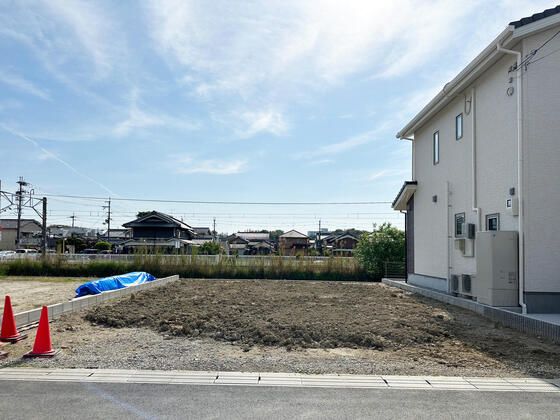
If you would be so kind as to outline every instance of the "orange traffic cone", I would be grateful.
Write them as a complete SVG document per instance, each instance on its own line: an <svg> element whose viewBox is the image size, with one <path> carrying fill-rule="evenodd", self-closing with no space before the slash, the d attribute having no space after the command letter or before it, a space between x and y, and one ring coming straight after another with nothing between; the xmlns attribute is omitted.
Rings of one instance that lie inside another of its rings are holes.
<svg viewBox="0 0 560 420"><path fill-rule="evenodd" d="M9 296L5 296L5 301L4 310L0 335L0 342L6 342L15 343L27 338L27 334L22 334L17 331L14 314L12 309L11 300Z"/></svg>
<svg viewBox="0 0 560 420"><path fill-rule="evenodd" d="M56 355L60 350L53 350L51 346L50 331L48 315L48 310L47 306L43 306L40 319L36 337L34 344L33 350L23 355L23 358L42 357L52 357Z"/></svg>

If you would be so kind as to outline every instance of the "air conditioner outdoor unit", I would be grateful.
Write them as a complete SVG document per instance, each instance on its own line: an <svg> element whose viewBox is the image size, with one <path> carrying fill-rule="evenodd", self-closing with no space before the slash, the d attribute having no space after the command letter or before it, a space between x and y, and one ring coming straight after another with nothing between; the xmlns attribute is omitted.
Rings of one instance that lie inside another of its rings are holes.
<svg viewBox="0 0 560 420"><path fill-rule="evenodd" d="M474 297L475 295L474 289L475 276L466 274L462 274L461 276L460 289L460 294L467 296Z"/></svg>
<svg viewBox="0 0 560 420"><path fill-rule="evenodd" d="M476 228L475 224L471 223L465 223L467 222L463 223L462 224L462 234L460 237L468 239L474 239L475 237Z"/></svg>
<svg viewBox="0 0 560 420"><path fill-rule="evenodd" d="M450 281L451 283L451 292L454 293L459 294L460 292L460 287L459 276L455 274L452 274L451 277Z"/></svg>

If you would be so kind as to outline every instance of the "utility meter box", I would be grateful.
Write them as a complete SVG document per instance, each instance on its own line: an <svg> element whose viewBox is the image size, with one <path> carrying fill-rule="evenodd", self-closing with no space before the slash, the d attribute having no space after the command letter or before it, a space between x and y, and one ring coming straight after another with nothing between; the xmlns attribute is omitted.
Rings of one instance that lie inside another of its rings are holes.
<svg viewBox="0 0 560 420"><path fill-rule="evenodd" d="M492 306L507 307L518 306L518 233L514 231L483 231L477 232L476 245L476 257L477 269L476 294L478 302Z"/></svg>

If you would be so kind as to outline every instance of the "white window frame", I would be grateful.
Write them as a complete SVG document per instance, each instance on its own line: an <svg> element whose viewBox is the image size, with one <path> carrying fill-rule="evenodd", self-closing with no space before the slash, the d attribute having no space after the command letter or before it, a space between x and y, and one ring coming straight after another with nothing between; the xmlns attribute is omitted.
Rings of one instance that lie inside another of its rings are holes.
<svg viewBox="0 0 560 420"><path fill-rule="evenodd" d="M466 221L466 217L465 212L461 212L463 213L459 213L455 214L455 237L462 237L465 233L462 229L463 228L462 223L463 225ZM458 219L461 218L462 218L461 226L461 232L457 229L458 227Z"/></svg>
<svg viewBox="0 0 560 420"><path fill-rule="evenodd" d="M500 214L498 213L493 213L491 214L487 214L485 218L486 220L486 230L489 231L491 230L489 227L489 221L492 219L496 219L496 229L492 229L493 232L494 231L499 231L500 229Z"/></svg>
<svg viewBox="0 0 560 420"><path fill-rule="evenodd" d="M461 113L455 117L455 128L456 140L460 140L463 136L463 121L464 123L463 117L463 113ZM460 134L459 131L459 125L460 127ZM460 120L460 125L459 123Z"/></svg>
<svg viewBox="0 0 560 420"><path fill-rule="evenodd" d="M433 138L432 143L433 149L432 151L433 165L435 165L439 164L440 159L439 154L439 131L435 131L433 134Z"/></svg>

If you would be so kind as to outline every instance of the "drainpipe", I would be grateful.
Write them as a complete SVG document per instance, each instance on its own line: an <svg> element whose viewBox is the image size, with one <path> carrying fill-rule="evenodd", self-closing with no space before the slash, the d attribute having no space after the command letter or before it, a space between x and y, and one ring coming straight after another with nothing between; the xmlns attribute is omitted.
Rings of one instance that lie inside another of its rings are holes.
<svg viewBox="0 0 560 420"><path fill-rule="evenodd" d="M482 230L481 221L481 212L479 207L477 207L477 176L476 169L477 171L476 158L477 143L476 140L476 107L475 88L473 85L471 92L471 114L472 148L472 178L473 176L472 185L472 211L477 214L477 228L480 232Z"/></svg>
<svg viewBox="0 0 560 420"><path fill-rule="evenodd" d="M517 188L519 204L519 275L519 305L521 306L523 315L527 313L527 308L524 299L524 225L523 220L524 216L523 205L523 145L522 141L523 137L522 114L522 71L521 67L522 53L517 51L505 49L497 42L497 50L506 54L511 54L517 56L517 118L518 122L517 126L518 136L518 183Z"/></svg>
<svg viewBox="0 0 560 420"><path fill-rule="evenodd" d="M450 202L449 198L450 194L450 190L449 181L446 181L445 207L446 213L446 248L447 270L447 292L451 294L451 286L450 281L451 271L450 273L451 267L451 262L450 241L451 238L449 229L450 221L450 216L449 212L450 208Z"/></svg>

